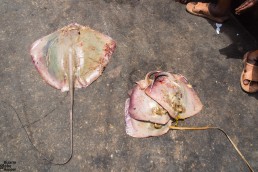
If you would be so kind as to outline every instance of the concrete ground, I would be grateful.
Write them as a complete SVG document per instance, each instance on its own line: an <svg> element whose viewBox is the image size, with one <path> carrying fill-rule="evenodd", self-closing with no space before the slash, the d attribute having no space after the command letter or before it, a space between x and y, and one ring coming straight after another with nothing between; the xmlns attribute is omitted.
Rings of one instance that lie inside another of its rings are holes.
<svg viewBox="0 0 258 172"><path fill-rule="evenodd" d="M124 110L124 102L128 96L127 91L133 86L135 81L142 79L148 71L155 70L173 71L185 75L197 92L204 106L201 113L180 123L179 126L218 126L224 129L232 138L254 169L258 171L258 107L258 95L244 93L240 87L239 80L242 69L242 57L246 51L252 50L258 47L256 41L234 18L223 24L220 34L216 34L214 22L188 14L185 10L185 6L170 0L87 0L83 1L75 0L46 1L40 0L29 1L11 0L0 0L0 52L1 56L0 63L0 165L7 161L15 161L10 166L18 171L166 171L226 172L248 171L248 169L223 134L217 131L171 131L162 136L142 139L132 138L125 133ZM117 47L111 61L101 77L89 87L75 91L74 118L74 157L69 163L63 166L52 165L42 159L39 153L33 149L18 119L17 114L21 117L23 124L29 124L36 120L42 119L28 127L28 131L33 142L43 154L55 161L63 161L69 156L69 96L51 87L44 82L33 65L29 53L30 45L37 39L73 22L88 26L112 37L117 43Z"/></svg>

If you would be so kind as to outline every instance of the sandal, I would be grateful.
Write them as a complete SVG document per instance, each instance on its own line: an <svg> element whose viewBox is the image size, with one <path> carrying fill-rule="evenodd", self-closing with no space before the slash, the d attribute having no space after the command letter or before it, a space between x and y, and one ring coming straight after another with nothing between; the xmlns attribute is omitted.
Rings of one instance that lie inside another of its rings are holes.
<svg viewBox="0 0 258 172"><path fill-rule="evenodd" d="M250 93L258 92L258 66L251 64L247 62L247 58L250 52L247 52L244 56L243 62L244 64L244 68L241 75L240 81L242 89L247 92ZM248 80L250 81L249 84L246 85L244 84L244 80ZM257 82L257 84L253 84L252 82Z"/></svg>
<svg viewBox="0 0 258 172"><path fill-rule="evenodd" d="M186 6L186 10L191 14L198 16L207 18L214 21L218 23L222 23L229 19L229 16L217 17L213 16L209 11L209 3L193 2L189 2Z"/></svg>

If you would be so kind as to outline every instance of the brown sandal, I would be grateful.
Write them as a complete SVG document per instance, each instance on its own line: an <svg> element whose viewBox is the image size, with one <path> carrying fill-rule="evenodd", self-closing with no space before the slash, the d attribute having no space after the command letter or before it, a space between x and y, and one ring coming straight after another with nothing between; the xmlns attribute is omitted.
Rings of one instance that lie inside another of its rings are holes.
<svg viewBox="0 0 258 172"><path fill-rule="evenodd" d="M241 75L240 81L242 89L247 92L250 93L258 92L258 84L251 84L253 83L251 82L256 82L258 83L258 66L251 64L247 62L247 58L250 52L247 52L244 56L243 62L244 64L244 68ZM249 84L245 85L244 82L244 80L248 80L250 81Z"/></svg>
<svg viewBox="0 0 258 172"><path fill-rule="evenodd" d="M207 18L214 21L218 23L222 23L229 19L229 16L217 17L214 16L210 13L208 8L209 4L210 3L194 2L189 2L186 6L186 10L190 13L194 15Z"/></svg>

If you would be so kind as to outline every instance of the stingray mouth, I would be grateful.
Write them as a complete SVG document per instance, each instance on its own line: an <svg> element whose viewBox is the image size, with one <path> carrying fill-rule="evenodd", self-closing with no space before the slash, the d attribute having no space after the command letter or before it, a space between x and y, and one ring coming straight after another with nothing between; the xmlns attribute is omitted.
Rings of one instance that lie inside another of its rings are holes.
<svg viewBox="0 0 258 172"><path fill-rule="evenodd" d="M183 97L181 92L178 91L173 94L169 93L171 94L166 94L166 99L165 101L172 107L175 112L178 119L179 119L180 112L181 113L185 112L185 106L183 104L182 99Z"/></svg>
<svg viewBox="0 0 258 172"><path fill-rule="evenodd" d="M153 115L154 114L161 116L164 115L168 115L168 111L167 111L162 107L159 105L158 105L152 108Z"/></svg>

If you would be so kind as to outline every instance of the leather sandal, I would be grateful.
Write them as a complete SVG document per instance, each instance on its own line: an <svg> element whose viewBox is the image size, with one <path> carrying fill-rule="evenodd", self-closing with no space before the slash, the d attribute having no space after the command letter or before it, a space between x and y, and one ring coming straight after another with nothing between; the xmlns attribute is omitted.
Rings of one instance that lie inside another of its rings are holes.
<svg viewBox="0 0 258 172"><path fill-rule="evenodd" d="M218 23L222 23L229 19L229 16L216 17L212 15L209 11L209 7L208 9L209 3L195 2L189 2L186 6L186 10L191 14L198 16L207 18L214 21Z"/></svg>
<svg viewBox="0 0 258 172"><path fill-rule="evenodd" d="M251 64L247 62L247 58L250 52L247 52L244 56L243 62L244 64L244 68L241 75L240 81L242 89L247 92L250 93L258 92L258 70L258 66ZM244 83L244 80L248 80L249 82L246 86ZM252 84L252 82L256 82L257 84Z"/></svg>

